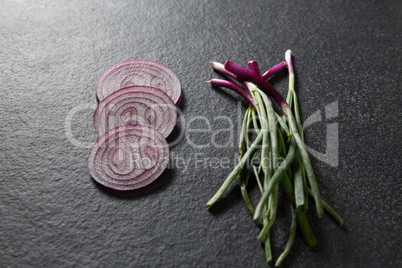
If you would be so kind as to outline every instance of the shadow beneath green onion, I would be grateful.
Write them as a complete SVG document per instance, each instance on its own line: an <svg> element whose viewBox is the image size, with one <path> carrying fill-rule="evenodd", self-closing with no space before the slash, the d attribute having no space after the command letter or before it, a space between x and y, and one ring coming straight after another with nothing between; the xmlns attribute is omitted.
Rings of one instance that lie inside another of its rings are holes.
<svg viewBox="0 0 402 268"><path fill-rule="evenodd" d="M279 83L288 82L288 75L287 68L286 70L281 72L277 74L276 74L267 80L267 82L273 86L274 86ZM286 89L287 91L287 86Z"/></svg>
<svg viewBox="0 0 402 268"><path fill-rule="evenodd" d="M134 190L128 191L120 191L109 188L102 185L97 182L91 178L95 186L100 190L106 194L120 199L133 199L142 197L155 192L162 191L170 184L174 175L174 169L169 169L167 168L155 181L148 185L142 188Z"/></svg>
<svg viewBox="0 0 402 268"><path fill-rule="evenodd" d="M224 212L229 211L239 203L243 203L239 206L244 206L240 209L244 209L249 216L251 224L253 221L251 216L248 212L242 196L239 184L239 180L237 178L226 192L209 210L210 214L216 215ZM257 184L254 177L250 177L247 187L248 194L250 199L254 206L257 204L256 198L259 194Z"/></svg>
<svg viewBox="0 0 402 268"><path fill-rule="evenodd" d="M211 88L212 89L225 98L225 102L231 102L231 105L235 104L240 101L242 102L242 105L244 109L247 109L249 104L247 100L245 100L242 96L235 92L229 89L225 88L218 87L214 86L210 86ZM235 84L240 85L239 83L235 82L234 81ZM229 106L229 104L226 105Z"/></svg>
<svg viewBox="0 0 402 268"><path fill-rule="evenodd" d="M208 211L213 215L217 216L222 213L231 211L231 209L241 202L242 202L242 197L238 185L234 186L236 187L230 187L223 197L222 197L211 207L210 207Z"/></svg>

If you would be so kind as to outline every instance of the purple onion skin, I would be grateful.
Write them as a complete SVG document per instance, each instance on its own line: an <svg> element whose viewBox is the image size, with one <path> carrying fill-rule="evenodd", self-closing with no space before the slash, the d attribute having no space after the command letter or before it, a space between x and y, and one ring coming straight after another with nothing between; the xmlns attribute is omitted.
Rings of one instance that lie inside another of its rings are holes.
<svg viewBox="0 0 402 268"><path fill-rule="evenodd" d="M265 81L266 80L276 74L282 71L287 67L287 63L285 62L280 62L280 63L276 65L271 68L266 72L262 75L262 77Z"/></svg>
<svg viewBox="0 0 402 268"><path fill-rule="evenodd" d="M249 81L255 84L256 85L267 94L273 98L278 104L284 112L290 110L290 108L286 102L286 100L280 95L278 91L274 88L267 82L261 77L244 68L229 61L226 61L224 66L226 70L232 73L237 76L241 79L245 81Z"/></svg>
<svg viewBox="0 0 402 268"><path fill-rule="evenodd" d="M216 62L212 62L212 64L211 64L213 69L227 76L232 78L241 83L243 82L240 78L232 73L225 69L223 64Z"/></svg>
<svg viewBox="0 0 402 268"><path fill-rule="evenodd" d="M103 135L94 145L90 152L88 160L88 168L93 179L98 183L108 188L119 191L129 191L138 189L147 186L158 178L166 168L169 160L169 148L167 142L160 133L150 128L143 126L126 126L116 128Z"/></svg>
<svg viewBox="0 0 402 268"><path fill-rule="evenodd" d="M256 109L255 103L249 91L246 91L237 85L229 81L221 79L213 79L209 81L212 86L220 87L224 87L232 90L236 92L242 96L242 97L248 101L250 105L251 105Z"/></svg>
<svg viewBox="0 0 402 268"><path fill-rule="evenodd" d="M266 80L282 71L287 67L287 63L285 62L281 62L278 64L272 67L267 71L263 74L261 75L260 72L257 61L250 61L248 64L249 70L254 73L254 74L262 76L263 79ZM216 62L212 62L212 68L217 71L229 77L230 77L243 84L244 82L240 77L230 72L226 69L225 69L223 64Z"/></svg>
<svg viewBox="0 0 402 268"><path fill-rule="evenodd" d="M289 75L294 75L293 63L292 62L291 56L291 52L290 50L286 52L285 57L285 58L288 68Z"/></svg>
<svg viewBox="0 0 402 268"><path fill-rule="evenodd" d="M249 61L248 63L248 67L250 71L256 75L261 76L260 70L259 69L258 62L254 60L253 61Z"/></svg>

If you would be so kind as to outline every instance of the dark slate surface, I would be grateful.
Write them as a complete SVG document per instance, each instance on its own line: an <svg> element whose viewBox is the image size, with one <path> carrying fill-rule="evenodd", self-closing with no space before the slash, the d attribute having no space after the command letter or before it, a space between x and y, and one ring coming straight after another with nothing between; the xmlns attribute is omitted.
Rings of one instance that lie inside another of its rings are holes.
<svg viewBox="0 0 402 268"><path fill-rule="evenodd" d="M257 238L258 230L251 220L241 199L237 185L233 186L213 211L207 212L204 205L217 189L233 165L239 120L247 105L237 97L212 89L203 82L219 75L211 71L209 62L231 60L242 65L253 59L258 60L263 70L283 59L287 48L293 49L302 116L305 120L319 111L323 119L305 128L308 146L319 152L325 152L327 126L331 123L338 126L338 166L332 166L316 158L312 160L323 196L344 217L346 230L338 227L327 215L318 221L313 211L309 214L319 245L310 250L298 235L291 253L283 265L290 267L377 267L402 265L400 215L401 103L400 87L401 11L398 1L190 1L14 1L4 0L0 12L0 140L0 267L266 267L263 250ZM95 107L95 83L100 74L113 64L134 59L143 59L157 61L171 68L181 80L184 95L181 107L181 123L169 141L179 141L171 150L171 166L157 182L143 191L124 195L117 195L98 186L90 177L86 164L90 144L97 140L92 124L92 113ZM285 243L288 231L289 213L285 199L281 197L278 223L274 229L274 255L278 256ZM338 101L338 112L332 119L325 119L325 106ZM286 76L274 80L275 86L284 94L287 86ZM210 121L210 131L191 133L188 128L207 128L205 120ZM234 139L230 141L230 131L213 136L214 131L230 128L232 122ZM231 162L220 167L211 166L215 158ZM196 148L193 143L210 146L203 148ZM228 146L218 147L211 142L222 145L229 140Z"/></svg>

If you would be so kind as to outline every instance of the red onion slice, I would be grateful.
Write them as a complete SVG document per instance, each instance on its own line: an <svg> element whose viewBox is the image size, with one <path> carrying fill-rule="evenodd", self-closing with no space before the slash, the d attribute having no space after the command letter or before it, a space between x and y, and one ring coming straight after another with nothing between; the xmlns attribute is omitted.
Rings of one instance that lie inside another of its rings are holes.
<svg viewBox="0 0 402 268"><path fill-rule="evenodd" d="M115 190L124 191L134 190L146 186L158 178L167 166L169 159L169 148L167 143L163 136L158 132L151 128L137 125L138 126L128 126L115 128L107 133L98 140L93 147L90 152L88 160L88 168L93 179L100 184L104 186Z"/></svg>
<svg viewBox="0 0 402 268"><path fill-rule="evenodd" d="M181 97L181 86L178 78L170 69L165 66L155 62L149 61L138 60L132 61L125 62L112 66L103 73L98 80L96 88L96 92L98 100L101 101L111 94L119 89L138 85L139 86L148 86L158 88L167 94L173 101L177 105Z"/></svg>
<svg viewBox="0 0 402 268"><path fill-rule="evenodd" d="M159 89L145 86L136 86L122 89L113 93L103 100L98 106L94 114L94 126L100 137L108 131L116 127L131 125L143 125L154 129L161 133L165 138L170 134L176 124L177 114L176 107L171 99L164 92Z"/></svg>

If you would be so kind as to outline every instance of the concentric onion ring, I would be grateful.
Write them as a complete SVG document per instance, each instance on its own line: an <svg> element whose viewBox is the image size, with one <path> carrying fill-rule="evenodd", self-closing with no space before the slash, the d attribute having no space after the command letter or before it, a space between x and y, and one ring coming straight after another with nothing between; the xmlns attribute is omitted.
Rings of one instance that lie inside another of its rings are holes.
<svg viewBox="0 0 402 268"><path fill-rule="evenodd" d="M134 86L138 85L147 86L158 88L167 94L173 101L177 105L181 97L181 86L178 78L170 69L165 66L155 62L149 61L137 60L135 61L130 61L117 64L111 67L104 72L97 81L96 92L98 100L101 101L114 92L122 88Z"/></svg>
<svg viewBox="0 0 402 268"><path fill-rule="evenodd" d="M118 90L110 95L101 102L94 113L94 127L101 137L108 131L116 127L130 125L143 125L154 129L161 133L165 138L171 133L176 123L177 114L176 107L173 102L164 92L159 89L145 86L136 86Z"/></svg>
<svg viewBox="0 0 402 268"><path fill-rule="evenodd" d="M94 180L104 186L115 190L124 191L134 190L146 186L160 176L167 166L169 159L169 148L167 143L163 136L158 132L151 128L137 125L138 126L128 126L115 128L104 135L97 141L91 150L88 160L88 167L91 175Z"/></svg>

